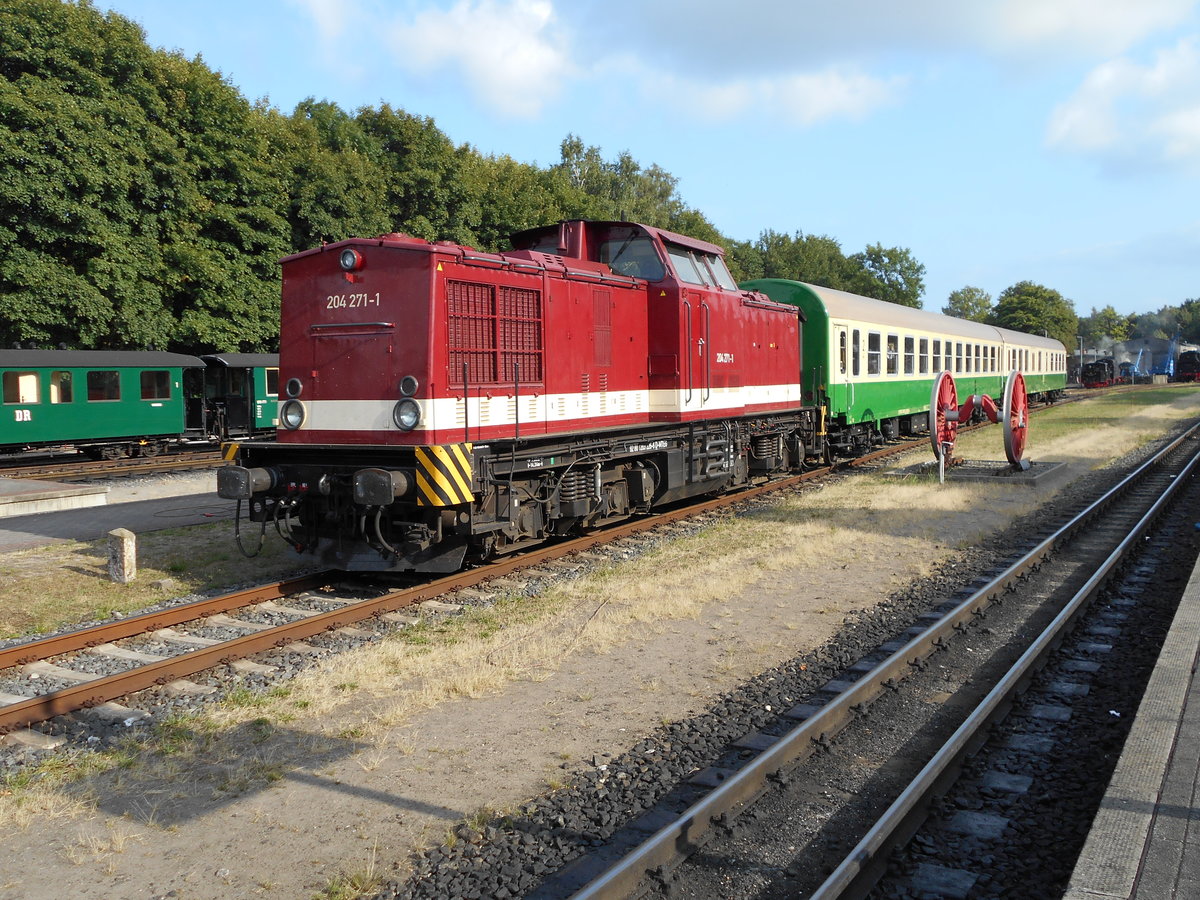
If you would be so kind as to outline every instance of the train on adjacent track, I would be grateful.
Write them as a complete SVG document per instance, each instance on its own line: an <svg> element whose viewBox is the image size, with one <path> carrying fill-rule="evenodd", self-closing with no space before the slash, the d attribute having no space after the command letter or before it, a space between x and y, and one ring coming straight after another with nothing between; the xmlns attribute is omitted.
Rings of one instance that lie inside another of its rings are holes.
<svg viewBox="0 0 1200 900"><path fill-rule="evenodd" d="M1180 354L1176 368L1175 380L1181 382L1195 382L1200 380L1200 351L1194 350L1187 350Z"/></svg>
<svg viewBox="0 0 1200 900"><path fill-rule="evenodd" d="M153 457L180 443L215 444L239 437L273 435L278 419L278 358L276 354L215 353L201 357L158 351L18 350L0 350L0 371L4 411L0 421L0 452L67 447L76 449L92 458Z"/></svg>
<svg viewBox="0 0 1200 900"><path fill-rule="evenodd" d="M298 551L343 570L448 572L482 558L703 495L799 471L810 461L860 453L876 443L927 428L933 379L947 368L971 391L998 393L1010 368L1022 369L1032 392L1053 400L1065 387L1066 352L1059 342L784 280L736 284L717 245L633 222L569 221L516 234L510 251L493 253L396 234L337 242L283 259L280 361L281 396L277 439L236 442L236 463L217 472L220 496L246 502L249 520L274 527Z"/></svg>

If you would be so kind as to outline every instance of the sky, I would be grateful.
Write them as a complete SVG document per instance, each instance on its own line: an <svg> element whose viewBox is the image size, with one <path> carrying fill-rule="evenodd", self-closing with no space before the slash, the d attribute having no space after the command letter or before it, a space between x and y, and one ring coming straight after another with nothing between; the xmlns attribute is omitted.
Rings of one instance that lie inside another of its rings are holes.
<svg viewBox="0 0 1200 900"><path fill-rule="evenodd" d="M766 231L832 236L848 255L873 244L906 248L926 267L924 308L939 311L952 291L971 284L995 296L1018 281L1030 280L1060 291L1082 316L1111 304L1120 314L1150 312L1200 295L1200 0L739 0L94 0L142 25L150 45L201 57L247 97L289 112L307 96L334 102L348 111L384 103L430 119L457 144L543 166L558 162L561 140L572 133L611 160L626 150L643 168L655 163L677 178L679 195L731 239L754 240Z"/></svg>

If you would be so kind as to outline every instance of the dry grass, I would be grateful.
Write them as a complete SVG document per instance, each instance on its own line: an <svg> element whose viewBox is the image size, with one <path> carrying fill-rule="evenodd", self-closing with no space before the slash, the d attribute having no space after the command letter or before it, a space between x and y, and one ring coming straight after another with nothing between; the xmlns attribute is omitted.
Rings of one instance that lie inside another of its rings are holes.
<svg viewBox="0 0 1200 900"><path fill-rule="evenodd" d="M163 579L171 579L170 596L215 590L244 581L280 578L312 568L311 564L296 558L280 540L268 541L259 557L247 560L236 547L229 522L188 529L171 529L138 535L138 578L129 584L117 584L108 579L108 541L68 542L0 555L0 638L45 632L67 623L99 619L152 605L168 595L152 584Z"/></svg>

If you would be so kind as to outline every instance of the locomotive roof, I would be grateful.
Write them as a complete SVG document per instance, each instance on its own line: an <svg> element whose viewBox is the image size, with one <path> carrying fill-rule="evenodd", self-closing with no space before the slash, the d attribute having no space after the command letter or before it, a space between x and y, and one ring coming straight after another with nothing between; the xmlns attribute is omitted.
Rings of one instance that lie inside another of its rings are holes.
<svg viewBox="0 0 1200 900"><path fill-rule="evenodd" d="M652 236L659 237L662 241L678 244L686 247L721 256L725 255L724 249L718 245L695 238L661 229L641 223L615 220L566 220L555 224L540 226L513 233L510 239L514 246L531 241L534 236L557 230L561 225L571 223L580 223L590 227L634 227L642 229Z"/></svg>
<svg viewBox="0 0 1200 900"><path fill-rule="evenodd" d="M229 368L264 368L277 367L279 363L279 355L266 353L222 353L220 354L206 354L200 358L205 362L217 363Z"/></svg>
<svg viewBox="0 0 1200 900"><path fill-rule="evenodd" d="M168 367L203 367L204 363L199 357L170 352L150 351L84 350L30 350L0 349L0 367L6 368L23 367L118 367L145 368Z"/></svg>
<svg viewBox="0 0 1200 900"><path fill-rule="evenodd" d="M993 341L997 340L1060 352L1066 349L1057 339L1025 333L861 296L838 290L800 282L792 282L811 293L822 305L829 316L849 318L873 324L953 335L968 338Z"/></svg>

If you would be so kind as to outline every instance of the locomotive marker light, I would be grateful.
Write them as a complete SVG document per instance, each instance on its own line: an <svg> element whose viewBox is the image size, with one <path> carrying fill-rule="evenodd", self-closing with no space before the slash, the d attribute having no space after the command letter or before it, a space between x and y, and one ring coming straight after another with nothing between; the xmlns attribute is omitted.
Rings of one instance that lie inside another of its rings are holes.
<svg viewBox="0 0 1200 900"><path fill-rule="evenodd" d="M1007 459L1014 469L1026 472L1031 466L1023 457L1028 428L1028 397L1023 375L1015 368L1008 376L1005 387L1002 407L998 408L994 400L988 395L972 395L959 407L953 378L948 371L941 372L934 381L929 416L929 427L933 449L939 465L939 483L944 482L945 466L953 451L959 423L969 421L977 406L994 423L1003 423L1004 442Z"/></svg>
<svg viewBox="0 0 1200 900"><path fill-rule="evenodd" d="M362 254L358 251L352 248L346 248L341 251L339 261L342 269L348 272L356 271L362 268L364 261Z"/></svg>

